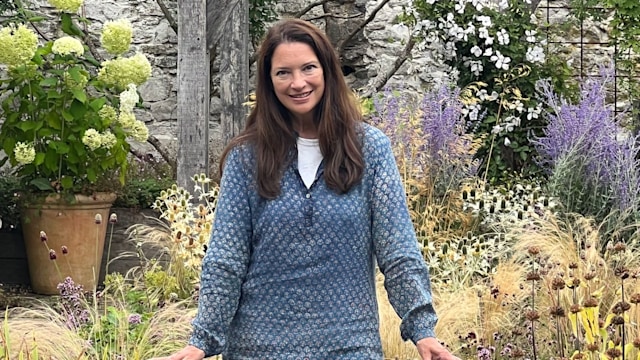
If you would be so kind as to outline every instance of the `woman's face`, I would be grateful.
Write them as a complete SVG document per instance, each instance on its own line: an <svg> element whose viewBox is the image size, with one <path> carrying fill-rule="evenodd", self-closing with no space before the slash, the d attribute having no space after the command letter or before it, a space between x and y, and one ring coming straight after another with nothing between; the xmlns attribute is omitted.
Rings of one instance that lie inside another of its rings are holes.
<svg viewBox="0 0 640 360"><path fill-rule="evenodd" d="M297 121L311 121L313 117L313 111L323 96L325 85L323 69L313 50L309 45L299 42L291 42L278 45L273 54L270 74L275 93L282 105L291 112Z"/></svg>

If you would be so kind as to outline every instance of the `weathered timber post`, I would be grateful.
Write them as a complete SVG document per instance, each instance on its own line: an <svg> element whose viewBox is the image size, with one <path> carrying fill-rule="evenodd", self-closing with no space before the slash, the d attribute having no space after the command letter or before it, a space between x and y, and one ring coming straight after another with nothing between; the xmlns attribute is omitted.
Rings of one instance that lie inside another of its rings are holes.
<svg viewBox="0 0 640 360"><path fill-rule="evenodd" d="M220 93L222 105L221 119L222 141L224 146L243 129L247 112L244 103L249 90L249 46L250 42L249 33L249 0L239 0L225 25L218 49L220 56Z"/></svg>
<svg viewBox="0 0 640 360"><path fill-rule="evenodd" d="M206 0L179 0L178 5L178 61L177 65L178 77L177 109L178 125L177 176L178 185L192 191L193 186L192 177L197 174L203 173L208 174L209 168L208 162L209 106L209 60L207 44L206 23Z"/></svg>

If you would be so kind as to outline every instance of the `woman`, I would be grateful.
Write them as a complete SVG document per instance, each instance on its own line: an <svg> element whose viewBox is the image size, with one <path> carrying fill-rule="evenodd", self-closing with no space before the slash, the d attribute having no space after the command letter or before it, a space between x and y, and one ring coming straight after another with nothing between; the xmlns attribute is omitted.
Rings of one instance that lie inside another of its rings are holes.
<svg viewBox="0 0 640 360"><path fill-rule="evenodd" d="M166 360L191 360L222 353L225 359L382 359L374 279L376 262L383 273L391 302L402 318L401 334L416 344L422 359L456 359L433 337L436 318L432 304L428 271L418 248L401 181L388 139L378 130L364 123L357 104L343 78L338 58L325 35L313 25L300 20L284 20L271 27L260 49L257 73L256 104L247 121L246 128L223 152L221 190L210 245L203 262L199 308L189 345Z"/></svg>

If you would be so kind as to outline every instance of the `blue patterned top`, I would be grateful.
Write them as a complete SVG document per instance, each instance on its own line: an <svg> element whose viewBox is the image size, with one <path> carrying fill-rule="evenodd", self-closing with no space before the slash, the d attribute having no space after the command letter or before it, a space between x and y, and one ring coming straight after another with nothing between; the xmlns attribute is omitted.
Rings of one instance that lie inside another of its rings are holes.
<svg viewBox="0 0 640 360"><path fill-rule="evenodd" d="M383 273L391 304L402 318L401 336L414 342L426 337L433 337L436 317L433 307L428 269L419 250L406 202L406 197L388 138L377 128L364 124L362 142L365 167L362 182L340 196L325 185L321 163L315 183L307 189L297 171L295 160L285 169L281 183L281 195L272 201L259 197L252 173L255 160L248 146L235 147L227 156L210 244L203 262L199 307L190 344L204 350L207 356L222 353L225 359L382 359L374 276L376 262Z"/></svg>

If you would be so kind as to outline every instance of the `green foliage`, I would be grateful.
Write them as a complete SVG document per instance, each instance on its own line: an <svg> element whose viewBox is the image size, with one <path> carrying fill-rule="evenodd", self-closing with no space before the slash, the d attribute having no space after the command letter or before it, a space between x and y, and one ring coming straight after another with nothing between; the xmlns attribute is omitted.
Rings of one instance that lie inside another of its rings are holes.
<svg viewBox="0 0 640 360"><path fill-rule="evenodd" d="M435 49L439 60L455 69L458 86L472 90L475 100L467 106L469 126L477 136L483 138L483 143L477 154L482 161L481 171L486 179L492 182L505 180L510 172L518 172L527 177L539 175L539 169L534 163L535 151L529 144L531 135L540 135L546 120L540 115L542 110L535 98L535 83L542 78L550 78L559 89L566 91L565 82L570 73L566 64L552 54L554 49L537 33L537 25L532 21L530 6L523 1L508 1L506 8L500 8L496 2L483 1L469 2L414 0L412 9L407 10L400 20L420 29L420 38ZM484 111L486 116L479 117Z"/></svg>
<svg viewBox="0 0 640 360"><path fill-rule="evenodd" d="M250 33L252 44L258 45L265 33L265 30L269 23L273 22L277 19L277 15L275 11L276 0L250 0L249 16L250 22Z"/></svg>
<svg viewBox="0 0 640 360"><path fill-rule="evenodd" d="M157 197L159 197L162 191L170 187L175 181L171 168L168 164L156 161L153 157L146 156L136 157L130 161L126 176L127 181L126 184L116 191L117 198L113 206L118 207L144 209L151 208Z"/></svg>
<svg viewBox="0 0 640 360"><path fill-rule="evenodd" d="M20 190L20 186L18 178L9 174L4 173L0 170L0 230L7 229L13 229L20 226L20 221L18 205L18 193Z"/></svg>
<svg viewBox="0 0 640 360"><path fill-rule="evenodd" d="M144 123L136 120L131 109L140 101L135 87L144 82L150 73L150 65L142 53L131 58L119 58L100 64L91 54L83 42L84 36L80 23L87 21L76 15L61 11L59 15L59 30L65 36L51 41L40 41L36 32L22 24L12 24L0 29L0 63L6 66L0 80L1 112L0 142L6 156L0 163L9 162L22 181L24 190L77 192L88 193L98 190L111 190L116 172L120 175L119 181L123 184L130 145L127 141L129 137L139 141L146 140L148 132ZM128 78L126 73L137 74L124 87L113 81ZM116 75L111 69L119 64L123 66ZM129 97L124 107L124 94ZM105 112L107 108L112 110L110 116Z"/></svg>

